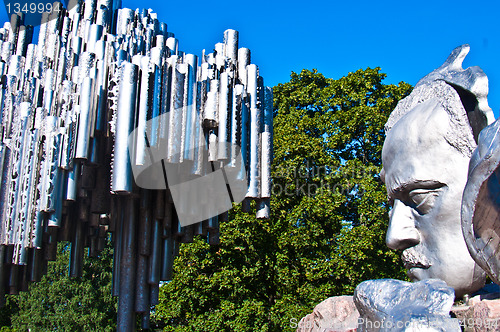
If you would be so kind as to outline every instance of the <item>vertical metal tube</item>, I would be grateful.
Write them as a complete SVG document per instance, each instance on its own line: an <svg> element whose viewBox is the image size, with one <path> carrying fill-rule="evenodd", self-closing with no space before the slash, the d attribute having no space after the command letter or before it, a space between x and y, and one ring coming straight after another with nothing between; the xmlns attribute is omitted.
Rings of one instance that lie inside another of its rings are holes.
<svg viewBox="0 0 500 332"><path fill-rule="evenodd" d="M147 160L146 131L148 116L151 112L152 108L152 102L151 98L154 87L152 78L153 73L148 72L150 60L150 57L144 56L140 58L141 77L139 103L139 107L137 115L137 127L134 131L135 149L135 156L133 156L135 165L144 165Z"/></svg>
<svg viewBox="0 0 500 332"><path fill-rule="evenodd" d="M218 105L218 146L217 148L218 160L229 160L230 156L231 130L231 122L230 116L232 107L231 106L231 91L230 87L232 84L231 79L228 74L225 72L220 74L220 91Z"/></svg>
<svg viewBox="0 0 500 332"><path fill-rule="evenodd" d="M120 282L120 273L122 250L122 239L123 221L124 217L123 210L124 206L121 197L117 197L115 196L113 200L113 212L112 217L113 223L115 227L113 235L113 245L114 249L113 254L113 275L112 290L113 296L119 296Z"/></svg>
<svg viewBox="0 0 500 332"><path fill-rule="evenodd" d="M247 89L250 101L250 120L249 143L249 184L248 191L246 196L256 198L260 197L260 188L259 184L260 180L260 169L259 165L260 159L260 140L261 114L258 104L258 69L256 65L252 64L247 67L248 82Z"/></svg>
<svg viewBox="0 0 500 332"><path fill-rule="evenodd" d="M209 162L213 162L217 161L218 155L217 151L218 147L218 138L216 132L217 131L213 129L209 129L211 130L208 130L208 160Z"/></svg>
<svg viewBox="0 0 500 332"><path fill-rule="evenodd" d="M74 232L71 246L69 276L73 278L74 277L79 277L82 275L83 259L84 253L83 249L84 245L84 226L82 220L77 219L75 223L75 232Z"/></svg>
<svg viewBox="0 0 500 332"><path fill-rule="evenodd" d="M151 210L151 192L148 190L141 190L140 207L140 221L138 229L138 247L136 289L135 311L143 313L149 312L150 308L150 301L149 297L150 293L150 288L148 282L148 270L149 266L148 262L148 258L152 253L153 248L150 249L151 227L152 221Z"/></svg>
<svg viewBox="0 0 500 332"><path fill-rule="evenodd" d="M131 24L134 20L135 15L134 11L128 8L124 8L122 9L118 9L118 12L116 24L116 34L119 35L125 35L129 34L129 29L131 26Z"/></svg>
<svg viewBox="0 0 500 332"><path fill-rule="evenodd" d="M26 56L28 44L32 43L33 31L33 27L31 26L24 26L24 25L20 27L18 37L16 49L16 55Z"/></svg>
<svg viewBox="0 0 500 332"><path fill-rule="evenodd" d="M95 187L92 192L91 201L91 212L95 214L102 214L110 212L110 205L111 195L109 191L110 171L110 156L105 156L103 159L104 163L96 168L96 176Z"/></svg>
<svg viewBox="0 0 500 332"><path fill-rule="evenodd" d="M67 177L66 198L64 198L68 201L73 201L73 202L77 200L78 185L81 168L81 164L78 162L74 164L74 168L70 171L67 173Z"/></svg>
<svg viewBox="0 0 500 332"><path fill-rule="evenodd" d="M273 93L272 88L266 87L264 91L263 120L263 130L261 134L262 153L261 160L261 198L271 198L271 167L273 151L272 142L273 144Z"/></svg>
<svg viewBox="0 0 500 332"><path fill-rule="evenodd" d="M183 160L194 160L195 150L196 126L199 121L199 115L197 112L196 103L197 95L196 97L197 87L196 81L197 75L197 63L198 61L196 56L188 53L185 57L185 61L188 66L187 86L187 90L186 92L187 96L186 115L186 126L184 152Z"/></svg>
<svg viewBox="0 0 500 332"><path fill-rule="evenodd" d="M150 286L147 281L148 275L148 257L144 255L139 254L137 258L137 269L135 297L135 312L142 313L149 313L150 307Z"/></svg>
<svg viewBox="0 0 500 332"><path fill-rule="evenodd" d="M256 217L258 219L269 219L271 210L270 209L270 198L263 198L257 200Z"/></svg>
<svg viewBox="0 0 500 332"><path fill-rule="evenodd" d="M161 263L160 280L167 281L172 279L173 266L174 254L173 256L174 244L174 240L169 229L164 228L163 231L162 250L161 254L162 256Z"/></svg>
<svg viewBox="0 0 500 332"><path fill-rule="evenodd" d="M168 141L168 153L167 160L171 163L178 163L181 161L182 147L182 141L181 137L182 133L182 122L184 94L184 84L188 68L186 64L175 64L175 62L169 64L172 68L172 96L170 102Z"/></svg>
<svg viewBox="0 0 500 332"><path fill-rule="evenodd" d="M137 268L136 261L136 240L135 236L136 228L136 215L135 202L133 196L128 196L125 198L125 215L123 220L122 251L120 266L119 294L118 305L117 331L126 332L135 330L134 308L135 300L135 280Z"/></svg>
<svg viewBox="0 0 500 332"><path fill-rule="evenodd" d="M215 70L217 71L216 78L218 78L220 73L223 69L225 66L225 44L223 43L217 43L215 46Z"/></svg>
<svg viewBox="0 0 500 332"><path fill-rule="evenodd" d="M161 223L159 219L154 219L153 221L151 237L151 252L149 264L149 274L148 283L154 286L159 284L160 278L160 274L161 244L162 232Z"/></svg>
<svg viewBox="0 0 500 332"><path fill-rule="evenodd" d="M134 117L136 106L137 87L138 75L138 66L124 61L122 64L122 71L120 83L120 89L118 101L115 142L113 153L112 186L112 191L116 193L130 193L132 189L132 174L128 146L128 137L133 129Z"/></svg>
<svg viewBox="0 0 500 332"><path fill-rule="evenodd" d="M236 66L238 59L238 31L230 29L224 31L225 56L233 66Z"/></svg>
<svg viewBox="0 0 500 332"><path fill-rule="evenodd" d="M10 273L8 282L9 292L10 295L17 295L19 292L18 285L19 287L19 265L11 264L10 267Z"/></svg>
<svg viewBox="0 0 500 332"><path fill-rule="evenodd" d="M218 100L219 80L210 80L210 89L207 93L206 103L205 105L203 117L203 123L204 127L209 128L216 128L218 124L217 120L218 116L217 112Z"/></svg>
<svg viewBox="0 0 500 332"><path fill-rule="evenodd" d="M102 25L95 24L91 24L90 26L89 33L89 38L87 42L87 48L86 50L93 53L96 53L96 43L101 39L103 34L103 30L104 30Z"/></svg>
<svg viewBox="0 0 500 332"><path fill-rule="evenodd" d="M97 63L98 72L95 91L97 94L98 101L97 102L97 110L96 115L95 126L94 130L100 132L105 131L106 125L106 108L107 96L108 84L107 80L108 76L109 66L107 62L100 59Z"/></svg>
<svg viewBox="0 0 500 332"><path fill-rule="evenodd" d="M141 201L140 208L140 221L138 231L138 252L140 255L149 256L154 248L150 249L150 242L152 230L151 229L152 225L151 208L151 192L144 188L141 192L141 196L140 201Z"/></svg>
<svg viewBox="0 0 500 332"><path fill-rule="evenodd" d="M251 62L251 53L249 49L247 48L240 48L238 51L238 79L240 84L247 85L247 73L246 68Z"/></svg>
<svg viewBox="0 0 500 332"><path fill-rule="evenodd" d="M242 94L241 107L241 144L242 168L242 172L248 172L249 164L249 145L250 141L249 136L250 136L249 129L249 112L248 97L246 94Z"/></svg>
<svg viewBox="0 0 500 332"><path fill-rule="evenodd" d="M92 112L93 84L93 80L88 77L84 77L81 85L80 108L80 113L78 117L78 132L75 155L75 158L85 160L89 158L90 146L91 118Z"/></svg>
<svg viewBox="0 0 500 332"><path fill-rule="evenodd" d="M5 272L7 267L5 263L5 258L6 246L1 244L0 245L0 307L3 307L5 304Z"/></svg>
<svg viewBox="0 0 500 332"><path fill-rule="evenodd" d="M243 85L238 84L234 86L232 97L233 97L230 121L231 121L231 131L230 135L231 147L230 156L231 160L230 165L232 167L236 167L237 159L238 156L241 152L241 140L242 122L241 115L243 98L242 94L243 94L244 89Z"/></svg>
<svg viewBox="0 0 500 332"><path fill-rule="evenodd" d="M171 55L178 55L178 41L177 39L173 37L169 37L168 39L167 37L166 45Z"/></svg>
<svg viewBox="0 0 500 332"><path fill-rule="evenodd" d="M32 275L30 279L30 281L35 282L39 282L41 279L43 262L43 254L41 249L35 248L33 251L33 259L34 265L32 269Z"/></svg>
<svg viewBox="0 0 500 332"><path fill-rule="evenodd" d="M147 127L147 134L149 141L149 145L152 147L157 147L159 139L160 132L159 131L160 126L161 98L161 88L162 72L160 68L162 57L163 56L159 55L158 64L154 66L153 81L153 93L152 110L149 120L148 118L149 123Z"/></svg>
<svg viewBox="0 0 500 332"><path fill-rule="evenodd" d="M197 92L196 97L196 114L197 114L195 126L194 137L194 161L192 170L192 174L199 176L203 175L205 163L204 162L204 156L206 148L205 138L203 131L203 116L206 100L207 80L202 69L198 71L201 81L197 82L196 87ZM202 68L207 66L202 66Z"/></svg>

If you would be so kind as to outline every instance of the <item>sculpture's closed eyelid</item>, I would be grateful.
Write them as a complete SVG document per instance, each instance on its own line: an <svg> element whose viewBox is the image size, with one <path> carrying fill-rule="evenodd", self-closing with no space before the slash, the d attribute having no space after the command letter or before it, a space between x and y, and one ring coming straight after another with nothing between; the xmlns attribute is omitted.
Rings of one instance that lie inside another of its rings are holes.
<svg viewBox="0 0 500 332"><path fill-rule="evenodd" d="M441 188L427 189L420 188L412 190L409 194L409 197L412 203L414 209L420 214L426 214L430 212L434 206L436 200L439 196L442 191Z"/></svg>

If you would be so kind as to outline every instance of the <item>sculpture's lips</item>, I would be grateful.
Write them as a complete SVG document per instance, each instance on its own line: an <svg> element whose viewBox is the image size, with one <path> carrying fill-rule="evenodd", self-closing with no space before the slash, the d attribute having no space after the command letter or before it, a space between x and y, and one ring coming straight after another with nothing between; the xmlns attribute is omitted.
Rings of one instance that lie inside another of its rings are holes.
<svg viewBox="0 0 500 332"><path fill-rule="evenodd" d="M412 268L419 268L426 269L431 268L432 264L426 257L419 253L413 248L409 248L409 249L404 250L401 257L402 257L403 262L406 269L409 270Z"/></svg>

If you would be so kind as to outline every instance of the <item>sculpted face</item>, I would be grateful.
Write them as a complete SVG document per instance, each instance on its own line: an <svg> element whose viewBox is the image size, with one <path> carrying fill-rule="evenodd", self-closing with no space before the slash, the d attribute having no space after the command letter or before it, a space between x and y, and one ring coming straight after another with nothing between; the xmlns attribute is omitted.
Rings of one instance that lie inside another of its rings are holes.
<svg viewBox="0 0 500 332"><path fill-rule="evenodd" d="M450 117L437 98L433 98L417 105L397 121L387 135L382 152L383 169L382 176L387 188L389 198L393 203L386 239L387 244L390 248L403 250L402 257L409 277L414 281L430 278L439 278L455 289L455 295L459 297L479 289L484 285L484 272L475 263L468 252L461 228L461 209L462 193L467 180L469 158L452 146L447 139L450 132Z"/></svg>

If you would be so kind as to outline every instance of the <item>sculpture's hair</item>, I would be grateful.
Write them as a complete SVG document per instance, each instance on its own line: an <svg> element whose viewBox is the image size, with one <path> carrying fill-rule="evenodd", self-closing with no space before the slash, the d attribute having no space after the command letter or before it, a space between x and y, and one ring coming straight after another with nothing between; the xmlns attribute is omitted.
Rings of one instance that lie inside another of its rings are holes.
<svg viewBox="0 0 500 332"><path fill-rule="evenodd" d="M493 113L487 102L488 86L488 80L484 72L478 66L470 67L465 70L462 67L462 63L470 49L469 45L463 45L454 49L444 64L420 80L409 96L399 101L395 109L390 115L384 129L387 134L397 121L417 105L433 98L437 98L450 117L450 128L444 138L454 147L463 154L470 157L476 146L478 136L480 131L494 120Z"/></svg>

